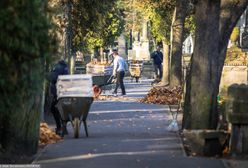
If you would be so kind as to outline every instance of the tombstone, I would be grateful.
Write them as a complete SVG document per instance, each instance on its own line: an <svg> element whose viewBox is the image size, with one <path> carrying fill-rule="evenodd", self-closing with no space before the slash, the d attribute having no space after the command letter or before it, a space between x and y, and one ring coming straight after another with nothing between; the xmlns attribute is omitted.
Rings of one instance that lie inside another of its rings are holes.
<svg viewBox="0 0 248 168"><path fill-rule="evenodd" d="M243 84L239 85L238 84L234 84L228 88L228 96L226 110L228 117L228 121L231 123L232 127L231 133L230 148L232 154L248 154L248 98L248 85Z"/></svg>
<svg viewBox="0 0 248 168"><path fill-rule="evenodd" d="M220 86L220 92L221 96L226 96L227 94L227 88L232 85L235 84L248 84L247 82L248 74L248 67L246 66L231 66L225 65L223 68L221 79Z"/></svg>
<svg viewBox="0 0 248 168"><path fill-rule="evenodd" d="M132 50L128 50L128 60L135 60L144 61L148 61L150 60L149 43L148 36L147 31L148 33L147 26L147 21L144 21L142 27L143 25L142 32L142 36L143 37L139 38L139 34L140 33L136 32L133 33L135 41L133 43Z"/></svg>
<svg viewBox="0 0 248 168"><path fill-rule="evenodd" d="M148 35L148 25L147 25L148 23L145 19L143 22L142 32L141 45L140 56L139 55L140 60L150 60L149 44Z"/></svg>
<svg viewBox="0 0 248 168"><path fill-rule="evenodd" d="M148 39L148 32L147 34L148 30L147 26L148 27L147 25L147 21L143 21L142 34L142 36L141 40L143 41L147 41Z"/></svg>

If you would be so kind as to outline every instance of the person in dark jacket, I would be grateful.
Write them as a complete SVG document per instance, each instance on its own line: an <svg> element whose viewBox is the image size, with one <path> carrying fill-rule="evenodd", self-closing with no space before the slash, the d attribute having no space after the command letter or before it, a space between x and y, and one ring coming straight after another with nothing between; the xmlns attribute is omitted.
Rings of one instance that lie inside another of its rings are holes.
<svg viewBox="0 0 248 168"><path fill-rule="evenodd" d="M161 47L157 46L157 50L152 53L151 58L153 59L154 67L155 75L156 79L157 79L161 80L162 76L162 68L163 58L163 54L160 50L160 48Z"/></svg>
<svg viewBox="0 0 248 168"><path fill-rule="evenodd" d="M57 79L59 75L67 75L68 73L68 67L64 60L60 60L54 67L51 73L50 80L50 92L52 95L51 111L55 120L56 124L56 134L57 134L61 135L63 130L66 131L66 128L63 128L62 127L61 121L61 117L59 112L57 108L56 109L57 99L57 91L56 87Z"/></svg>

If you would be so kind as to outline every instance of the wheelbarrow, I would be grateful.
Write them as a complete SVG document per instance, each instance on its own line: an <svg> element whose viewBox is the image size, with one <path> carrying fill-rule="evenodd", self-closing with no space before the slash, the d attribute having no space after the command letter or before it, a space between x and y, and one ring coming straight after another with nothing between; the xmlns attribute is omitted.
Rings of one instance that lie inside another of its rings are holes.
<svg viewBox="0 0 248 168"><path fill-rule="evenodd" d="M62 97L64 98L59 98L58 101L57 106L60 112L61 117L62 121L63 128L65 128L67 124L67 122L71 122L74 132L74 137L77 138L79 137L79 132L81 123L83 122L86 135L88 138L88 133L87 124L86 120L89 112L90 107L93 101L93 97ZM63 129L62 136L64 136L64 131Z"/></svg>
<svg viewBox="0 0 248 168"><path fill-rule="evenodd" d="M77 138L79 137L79 133L81 124L83 122L86 135L88 138L88 135L87 122L86 122L89 111L90 108L93 101L92 77L91 75L85 75L81 74L79 75L63 75L58 77L57 86L57 90L58 100L57 107L60 113L62 122L63 128L66 128L68 122L71 122L74 132L74 137ZM62 131L62 136L64 136L65 130Z"/></svg>
<svg viewBox="0 0 248 168"><path fill-rule="evenodd" d="M99 64L89 63L88 65L87 63L86 73L92 75L93 86L93 90L95 94L96 97L98 97L101 93L103 88L104 90L108 89L112 89L106 86L110 84L111 84L112 79L113 77L111 75L113 70L113 66L111 65L103 65ZM98 96L97 95L98 93Z"/></svg>
<svg viewBox="0 0 248 168"><path fill-rule="evenodd" d="M134 77L136 79L136 83L140 82L139 81L139 77L140 79L143 68L143 63L141 62L137 62L138 61L134 62L130 62L129 70L131 77L131 81L132 81Z"/></svg>
<svg viewBox="0 0 248 168"><path fill-rule="evenodd" d="M97 98L102 92L102 87L104 87L108 85L112 84L116 82L116 78L112 75L111 76L107 76L108 78L105 77L103 78L108 80L103 80L105 81L100 83L98 82L99 83L93 81L93 86L94 98Z"/></svg>

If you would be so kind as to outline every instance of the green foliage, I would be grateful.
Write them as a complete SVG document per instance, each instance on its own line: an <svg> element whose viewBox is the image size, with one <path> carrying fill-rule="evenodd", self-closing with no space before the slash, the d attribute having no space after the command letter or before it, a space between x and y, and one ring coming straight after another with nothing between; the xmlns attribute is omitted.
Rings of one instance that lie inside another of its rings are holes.
<svg viewBox="0 0 248 168"><path fill-rule="evenodd" d="M235 43L235 41L236 43L239 37L240 32L239 27L234 27L234 28L230 37L231 42Z"/></svg>
<svg viewBox="0 0 248 168"><path fill-rule="evenodd" d="M161 1L153 0L138 0L134 1L130 0L124 0L126 6L126 13L125 11L126 17L126 29L127 33L131 28L135 31L141 31L141 27L143 20L150 21L151 29L152 36L156 39L157 42L161 42L163 40L169 42L170 36L170 25L171 27L172 17L173 11L175 7L175 0L159 0Z"/></svg>
<svg viewBox="0 0 248 168"><path fill-rule="evenodd" d="M194 35L195 33L196 26L195 23L195 19L194 15L188 15L185 19L185 27L184 31L185 30L184 34L184 38L187 38L190 34Z"/></svg>
<svg viewBox="0 0 248 168"><path fill-rule="evenodd" d="M73 34L73 44L74 48L87 50L99 47L105 47L113 44L116 38L120 35L123 30L123 26L124 24L121 11L118 4L120 2L117 0L112 0L96 1L88 0L90 1L83 0L80 0L73 2L72 16Z"/></svg>
<svg viewBox="0 0 248 168"><path fill-rule="evenodd" d="M175 1L171 0L169 1L162 1L155 3L154 8L154 9L150 15L150 17L149 17L152 23L151 31L154 37L156 38L157 42L166 41L168 44L170 40L170 30L172 21L172 17L173 11L175 7ZM153 2L157 2L154 0L153 0Z"/></svg>
<svg viewBox="0 0 248 168"><path fill-rule="evenodd" d="M39 58L39 53L45 50L45 46L48 46L47 35L45 36L43 35L48 33L47 32L49 25L46 19L45 15L41 14L41 10L39 6L41 2L34 0L36 1L29 2L28 5L22 5L26 3L21 3L18 1L14 2L10 2L1 4L0 19L1 30L2 32L0 38L0 43L1 51L6 52L13 58L17 58L19 62L20 61L27 61L27 60ZM43 43L45 45L39 45Z"/></svg>
<svg viewBox="0 0 248 168"><path fill-rule="evenodd" d="M54 48L55 40L49 34L50 24L45 12L46 6L46 1L42 0L18 0L14 1L0 1L0 60L1 64L0 69L0 95L1 99L0 104L0 146L2 147L2 151L0 151L0 157L2 157L1 152L5 153L5 157L12 154L17 154L21 152L24 154L29 154L35 152L37 146L38 140L39 117L40 103L39 98L41 94L42 86L42 82L44 78L43 73L43 64L46 59L48 59L49 54Z"/></svg>
<svg viewBox="0 0 248 168"><path fill-rule="evenodd" d="M138 32L143 28L141 27L144 16L143 13L144 8L143 3L142 3L138 0L123 0L121 4L121 5L124 10L125 27L125 31L127 35L131 29L134 32ZM148 4L147 6L149 6Z"/></svg>
<svg viewBox="0 0 248 168"><path fill-rule="evenodd" d="M112 10L105 14L107 15L103 16L102 16L103 21L97 25L94 31L90 31L88 32L83 40L86 41L87 46L91 49L102 47L104 48L114 44L115 41L117 37L119 37L123 30L124 22L124 21L121 16L121 13L119 9L113 7Z"/></svg>

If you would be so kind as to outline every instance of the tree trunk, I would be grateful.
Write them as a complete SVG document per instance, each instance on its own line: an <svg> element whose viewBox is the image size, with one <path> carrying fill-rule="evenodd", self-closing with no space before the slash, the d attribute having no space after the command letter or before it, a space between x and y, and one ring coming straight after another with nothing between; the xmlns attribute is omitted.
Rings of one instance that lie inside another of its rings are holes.
<svg viewBox="0 0 248 168"><path fill-rule="evenodd" d="M190 64L190 66L189 71L186 71L186 78L185 76L186 80L185 82L186 86L185 85L186 89L186 93L184 99L185 99L184 106L183 118L182 125L182 129L189 129L192 121L191 120L190 116L191 117L190 113L191 115L190 106L191 108L190 103L190 98L191 84L190 86L191 82L192 64ZM193 60L194 55L192 53L191 60Z"/></svg>
<svg viewBox="0 0 248 168"><path fill-rule="evenodd" d="M217 107L217 102L216 98L218 94L221 75L226 55L227 46L230 35L239 18L244 11L248 4L248 1L244 0L236 1L229 1L221 0L223 1L200 0L196 6L196 34L194 54L192 58L192 63L190 75L187 82L187 87L186 91L183 127L187 129L201 129L216 128L218 120Z"/></svg>
<svg viewBox="0 0 248 168"><path fill-rule="evenodd" d="M64 2L64 13L66 20L65 37L65 58L67 58L67 61L69 65L69 69L71 75L72 74L74 73L74 63L75 59L73 58L72 49L72 41L73 37L72 28L72 20L71 16L72 8L72 2L69 0Z"/></svg>
<svg viewBox="0 0 248 168"><path fill-rule="evenodd" d="M14 90L10 92L6 91L7 93L2 93L1 97L3 97L2 104L4 104L3 108L9 111L2 112L1 117L0 124L0 163L14 163L23 159L20 157L30 156L36 153L38 146L39 133L40 115L41 106L42 84L43 83L41 79L43 76L40 70L41 68L39 61L29 61L31 62L24 65L28 67L26 70L22 68L24 64L19 62L13 66L17 68L12 71L17 75L16 77L18 83L12 86ZM5 94L5 98L2 96ZM11 78L14 77L10 75ZM36 76L37 78L33 77Z"/></svg>
<svg viewBox="0 0 248 168"><path fill-rule="evenodd" d="M172 43L171 51L170 56L171 54L171 59L170 78L170 86L175 87L173 86L181 85L182 79L182 45L183 41L184 21L185 21L187 6L186 8L187 0L177 0L176 2L176 6L173 17L171 32L171 45Z"/></svg>
<svg viewBox="0 0 248 168"><path fill-rule="evenodd" d="M163 42L163 74L161 84L161 85L165 86L163 85L168 85L169 83L169 46L164 40Z"/></svg>
<svg viewBox="0 0 248 168"><path fill-rule="evenodd" d="M38 148L39 134L40 118L41 104L42 86L44 78L44 62L42 62L46 55L53 51L51 48L55 47L53 42L54 38L49 38L48 32L50 32L47 15L44 9L48 1L22 1L22 3L5 1L3 4L1 0L1 16L5 16L5 20L2 20L1 24L6 25L7 29L4 27L1 28L0 61L2 63L1 67L0 98L1 96L0 107L0 164L14 164L31 162L31 156L36 153ZM7 12L10 7L16 12L14 13ZM14 20L17 22L9 22L9 20ZM4 48L3 43L8 45ZM3 38L4 33L5 34L7 38ZM31 24L26 24L28 20ZM42 27L42 31L37 30ZM18 25L19 29L14 28ZM16 14L21 12L22 15ZM28 155L28 160L26 160Z"/></svg>
<svg viewBox="0 0 248 168"><path fill-rule="evenodd" d="M186 109L185 107L186 113L190 115L184 119L184 124L185 128L190 129L201 129L214 128L211 122L212 118L216 118L216 98L217 96L214 90L217 81L216 78L218 67L218 59L217 61L219 50L218 42L219 38L219 19L220 1L202 0L197 2L196 9L196 42L194 50L194 55L192 58L191 72L189 82L190 86L186 92L186 98L185 103Z"/></svg>

